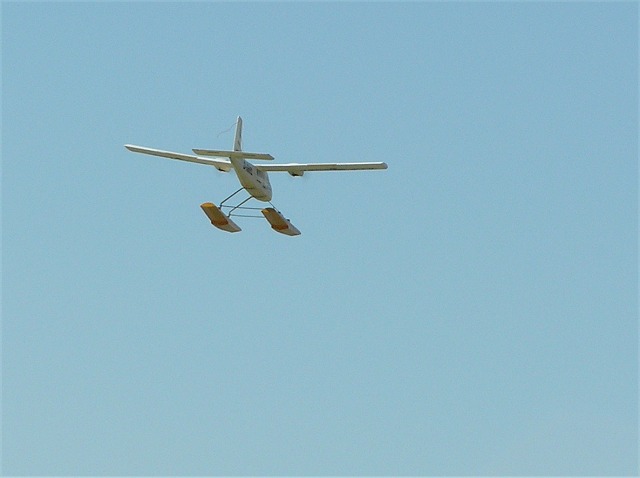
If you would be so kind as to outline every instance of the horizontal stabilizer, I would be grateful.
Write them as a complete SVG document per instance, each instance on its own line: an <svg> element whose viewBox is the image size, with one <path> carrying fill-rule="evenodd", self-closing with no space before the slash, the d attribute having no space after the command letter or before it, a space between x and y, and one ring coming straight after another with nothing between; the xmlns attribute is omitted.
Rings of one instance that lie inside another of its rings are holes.
<svg viewBox="0 0 640 478"><path fill-rule="evenodd" d="M203 203L201 207L211 222L211 224L220 229L229 232L238 232L242 229L234 223L230 218L221 211L218 207L211 203Z"/></svg>
<svg viewBox="0 0 640 478"><path fill-rule="evenodd" d="M294 226L279 212L274 208L266 208L261 210L262 213L271 225L272 229L280 233L291 236L296 236L302 233Z"/></svg>
<svg viewBox="0 0 640 478"><path fill-rule="evenodd" d="M264 153L255 153L240 151L209 150L201 149L193 149L193 152L198 155L204 156L233 158L241 158L255 160L273 160L274 158L272 155Z"/></svg>
<svg viewBox="0 0 640 478"><path fill-rule="evenodd" d="M214 166L219 170L223 172L229 172L233 167L229 161L209 159L196 156L173 152L166 151L150 148L126 144L125 146L129 151L167 158Z"/></svg>

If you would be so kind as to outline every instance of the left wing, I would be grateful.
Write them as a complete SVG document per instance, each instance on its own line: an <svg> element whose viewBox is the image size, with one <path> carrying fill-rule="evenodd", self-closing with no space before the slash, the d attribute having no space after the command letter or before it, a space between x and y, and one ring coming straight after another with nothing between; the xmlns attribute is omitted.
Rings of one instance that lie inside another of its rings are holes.
<svg viewBox="0 0 640 478"><path fill-rule="evenodd" d="M302 176L307 171L341 171L364 170L368 170L387 169L387 164L383 162L361 162L357 163L313 163L265 164L253 165L258 169L267 172L287 172L293 176Z"/></svg>
<svg viewBox="0 0 640 478"><path fill-rule="evenodd" d="M217 160L179 153L166 151L128 144L125 146L129 151L167 158L214 166L221 172L228 172L232 170L233 166L229 161Z"/></svg>

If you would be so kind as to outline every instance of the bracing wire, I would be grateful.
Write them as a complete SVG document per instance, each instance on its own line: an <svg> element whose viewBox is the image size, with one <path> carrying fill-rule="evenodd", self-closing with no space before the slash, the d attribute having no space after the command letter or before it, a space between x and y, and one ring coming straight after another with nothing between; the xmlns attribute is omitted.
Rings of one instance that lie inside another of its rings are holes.
<svg viewBox="0 0 640 478"><path fill-rule="evenodd" d="M228 217L238 217L249 218L253 218L264 219L264 216L251 215L247 215L232 213L228 215L230 216Z"/></svg>
<svg viewBox="0 0 640 478"><path fill-rule="evenodd" d="M229 208L247 210L261 210L264 208L258 207L254 207L240 206L222 205L219 207L224 208Z"/></svg>

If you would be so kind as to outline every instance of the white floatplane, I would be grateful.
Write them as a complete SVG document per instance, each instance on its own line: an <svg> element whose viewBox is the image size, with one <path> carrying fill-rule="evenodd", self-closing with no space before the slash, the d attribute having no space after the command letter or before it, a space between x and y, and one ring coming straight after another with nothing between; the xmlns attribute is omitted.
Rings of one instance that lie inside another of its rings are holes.
<svg viewBox="0 0 640 478"><path fill-rule="evenodd" d="M219 150L193 149L194 155L178 153L127 144L125 146L129 151L213 166L223 173L234 170L242 187L222 201L219 206L209 202L203 203L201 207L214 226L228 232L238 232L242 229L231 218L232 216L243 217L260 217L242 214L241 211L259 209L275 231L290 236L300 235L300 231L271 204L272 189L267 172L287 172L293 176L300 176L309 171L345 171L387 169L387 164L383 162L337 163L322 163L256 164L251 163L246 160L274 160L270 154L246 152L242 150L242 117L237 118L233 151ZM236 205L226 205L228 201L244 189L250 196ZM267 202L272 206L265 208L252 208L244 206L251 199ZM228 212L222 212L228 208Z"/></svg>

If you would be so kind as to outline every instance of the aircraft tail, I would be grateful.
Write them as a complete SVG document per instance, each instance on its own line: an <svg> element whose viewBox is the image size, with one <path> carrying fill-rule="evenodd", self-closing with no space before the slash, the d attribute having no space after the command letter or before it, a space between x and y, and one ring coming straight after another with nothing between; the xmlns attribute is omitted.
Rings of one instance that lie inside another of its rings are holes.
<svg viewBox="0 0 640 478"><path fill-rule="evenodd" d="M235 136L234 147L234 151L242 151L242 118L238 115L236 126Z"/></svg>
<svg viewBox="0 0 640 478"><path fill-rule="evenodd" d="M246 152L242 150L242 128L243 124L242 119L239 115L236 122L236 127L234 145L233 151L201 149L196 148L192 150L196 155L201 156L223 157L230 158L242 158L254 160L272 160L274 159L272 155L264 153L258 153Z"/></svg>

